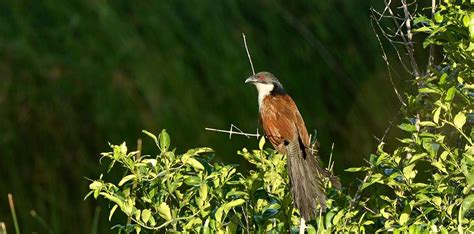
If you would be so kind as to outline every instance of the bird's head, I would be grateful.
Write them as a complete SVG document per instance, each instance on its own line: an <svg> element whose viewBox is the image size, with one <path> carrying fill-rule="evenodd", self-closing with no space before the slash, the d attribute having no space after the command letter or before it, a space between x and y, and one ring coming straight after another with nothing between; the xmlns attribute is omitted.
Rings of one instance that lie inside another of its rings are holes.
<svg viewBox="0 0 474 234"><path fill-rule="evenodd" d="M251 76L245 80L245 83L251 83L255 85L259 93L271 94L269 93L271 92L284 92L283 87L279 81L272 73L263 71Z"/></svg>
<svg viewBox="0 0 474 234"><path fill-rule="evenodd" d="M260 72L246 79L245 83L251 83L255 85L258 91L258 101L260 108L261 106L264 98L268 95L282 95L286 94L281 84L276 77L272 74L268 72Z"/></svg>

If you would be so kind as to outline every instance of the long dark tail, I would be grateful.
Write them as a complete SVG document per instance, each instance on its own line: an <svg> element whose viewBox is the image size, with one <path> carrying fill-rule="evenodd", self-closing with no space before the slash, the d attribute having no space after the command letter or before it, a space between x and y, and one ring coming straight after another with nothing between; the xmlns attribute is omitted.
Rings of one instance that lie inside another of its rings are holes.
<svg viewBox="0 0 474 234"><path fill-rule="evenodd" d="M294 140L286 146L287 152L287 160L288 170L291 186L291 192L295 205L299 210L301 215L305 220L309 220L319 214L319 209L325 212L326 204L326 197L324 189L323 178L328 177L336 188L341 186L338 178L325 169L319 159L310 153L309 149L305 148L298 140Z"/></svg>

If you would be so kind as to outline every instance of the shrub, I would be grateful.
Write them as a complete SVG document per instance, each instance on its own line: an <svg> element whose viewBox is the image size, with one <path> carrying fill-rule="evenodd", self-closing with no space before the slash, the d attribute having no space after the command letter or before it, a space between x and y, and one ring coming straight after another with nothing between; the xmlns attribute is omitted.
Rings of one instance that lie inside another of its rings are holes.
<svg viewBox="0 0 474 234"><path fill-rule="evenodd" d="M397 125L405 133L389 151L382 140L374 154L370 155L368 165L345 170L349 172L364 172L365 176L354 195L350 196L345 188L339 192L326 183L328 210L310 222L308 232L340 232L344 231L361 232L389 231L398 232L455 232L474 231L473 209L474 205L474 149L473 110L474 16L471 5L466 1L457 1L444 0L432 19L421 15L415 18L413 33L428 33L423 46L436 46L442 51L443 59L438 65L430 62L426 73L422 75L417 71L411 82L415 90L413 94L406 93L400 111L404 117ZM259 150L249 151L245 149L238 153L254 166L255 170L244 173L238 172L236 166L212 163L213 153L210 148L196 148L179 155L170 148L170 138L164 129L158 137L146 132L155 142L159 150L156 156L140 156L138 151L128 152L126 145L110 145L114 151L102 154L111 161L109 171L118 164L125 169L125 174L119 182L107 182L102 176L90 184L91 193L87 194L108 199L114 204L110 211L111 217L118 208L134 222L115 225L120 230L165 229L170 231L217 232L279 232L295 229L298 224L298 212L292 207L284 156L264 147L264 137L260 141Z"/></svg>
<svg viewBox="0 0 474 234"><path fill-rule="evenodd" d="M292 225L298 224L297 211L293 208L289 191L285 157L273 150L263 149L265 141L263 137L260 142L260 149L249 152L246 148L238 153L255 166L256 170L251 170L246 174L238 173L235 165L223 165L211 162L214 155L210 148L198 148L189 150L183 154L178 154L174 150L170 150L170 137L164 129L158 137L145 131L155 142L160 152L155 156L140 156L138 151L129 152L125 143L118 145L111 145L113 151L101 154L110 161L109 171L119 165L125 169L125 174L120 181L113 183L105 181L102 175L99 180L94 180L89 186L91 190L88 196L93 195L95 199L100 196L110 200L114 204L110 211L109 220L118 208L132 220L134 224L122 224L113 227L126 231L146 229L157 230L162 229L180 231L191 231L207 233L211 230L219 232L235 232L242 229L247 232L262 231L275 231L279 232L290 229Z"/></svg>

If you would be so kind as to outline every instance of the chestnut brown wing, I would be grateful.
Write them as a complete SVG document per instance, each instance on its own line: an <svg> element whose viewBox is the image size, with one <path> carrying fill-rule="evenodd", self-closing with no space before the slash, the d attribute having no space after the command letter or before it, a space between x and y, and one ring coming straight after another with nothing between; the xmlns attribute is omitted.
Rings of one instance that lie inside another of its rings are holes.
<svg viewBox="0 0 474 234"><path fill-rule="evenodd" d="M282 154L286 154L285 143L287 144L291 141L295 140L300 137L306 148L309 141L309 139L304 122L293 100L287 95L270 96L270 95L264 98L260 111L260 120L266 135L274 147Z"/></svg>

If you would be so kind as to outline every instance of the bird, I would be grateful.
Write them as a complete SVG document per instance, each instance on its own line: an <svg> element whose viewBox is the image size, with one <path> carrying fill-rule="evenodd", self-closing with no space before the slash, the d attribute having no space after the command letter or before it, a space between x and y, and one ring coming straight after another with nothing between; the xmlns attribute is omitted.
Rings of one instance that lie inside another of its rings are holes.
<svg viewBox="0 0 474 234"><path fill-rule="evenodd" d="M272 73L263 71L247 78L244 83L254 84L258 90L259 121L264 131L266 136L277 151L287 157L287 168L290 181L290 187L291 193L295 207L299 210L304 227L304 220L310 220L315 217L320 211L325 211L326 207L326 197L324 189L324 177L328 177L335 187L340 187L339 179L323 167L318 155L313 155L311 148L309 135L306 128L305 123L293 99L288 95L280 82Z"/></svg>

